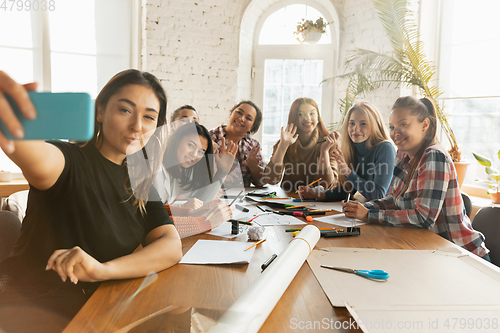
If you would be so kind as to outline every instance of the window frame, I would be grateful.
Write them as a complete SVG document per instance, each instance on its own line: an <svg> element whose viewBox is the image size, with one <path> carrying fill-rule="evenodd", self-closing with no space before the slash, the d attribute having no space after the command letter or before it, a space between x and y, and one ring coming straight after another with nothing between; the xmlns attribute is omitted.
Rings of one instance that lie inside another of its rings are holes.
<svg viewBox="0 0 500 333"><path fill-rule="evenodd" d="M30 10L30 19L33 44L33 48L4 46L13 49L30 49L33 53L33 81L38 83L37 91L51 91L52 87L52 74L51 63L52 53L50 41L50 20L49 11L40 11ZM142 31L143 19L142 2L139 0L127 0L130 10L130 33L129 68L142 69L141 57L142 47ZM23 178L22 173L17 170L13 172L13 179ZM9 159L0 149L0 161L5 158ZM77 55L81 53L70 53Z"/></svg>
<svg viewBox="0 0 500 333"><path fill-rule="evenodd" d="M336 67L333 65L338 61L339 43L337 24L330 25L330 34L331 40L329 44L303 44L297 45L291 44L269 45L259 45L259 37L264 24L268 17L281 8L289 5L300 4L312 7L319 11L328 22L332 22L333 18L327 10L320 4L314 1L290 1L281 1L268 8L259 19L256 26L254 36L254 42L252 61L252 98L255 103L263 108L264 86L264 63L266 59L319 59L323 60L323 78L328 78L336 75ZM320 113L323 121L327 126L335 121L334 116L335 89L333 85L327 84L322 84L322 97ZM254 136L257 140L262 141L262 129L262 125Z"/></svg>

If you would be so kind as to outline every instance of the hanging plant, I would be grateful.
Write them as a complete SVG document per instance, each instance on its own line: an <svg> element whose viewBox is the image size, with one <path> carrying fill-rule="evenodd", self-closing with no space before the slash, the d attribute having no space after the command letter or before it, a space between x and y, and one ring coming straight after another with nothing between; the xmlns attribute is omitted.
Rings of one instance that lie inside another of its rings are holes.
<svg viewBox="0 0 500 333"><path fill-rule="evenodd" d="M298 36L297 40L302 44L304 42L312 43L316 43L326 31L326 27L333 22L327 22L321 17L315 21L302 19L302 21L297 23L297 28L294 34L297 35L302 35L302 40Z"/></svg>

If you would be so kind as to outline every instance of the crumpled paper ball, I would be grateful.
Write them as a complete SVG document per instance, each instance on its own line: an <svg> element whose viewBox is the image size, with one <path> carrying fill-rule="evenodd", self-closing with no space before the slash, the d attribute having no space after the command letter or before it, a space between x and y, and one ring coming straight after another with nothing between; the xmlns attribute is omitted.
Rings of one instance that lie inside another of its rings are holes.
<svg viewBox="0 0 500 333"><path fill-rule="evenodd" d="M264 227L260 226L253 226L249 228L247 233L250 240L255 241L262 239L265 229Z"/></svg>

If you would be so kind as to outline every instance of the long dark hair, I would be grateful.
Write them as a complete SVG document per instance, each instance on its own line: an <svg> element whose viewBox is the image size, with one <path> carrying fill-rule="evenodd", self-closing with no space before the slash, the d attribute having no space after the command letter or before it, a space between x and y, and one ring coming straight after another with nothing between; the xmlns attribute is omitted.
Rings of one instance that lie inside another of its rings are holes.
<svg viewBox="0 0 500 333"><path fill-rule="evenodd" d="M106 108L110 98L117 93L123 88L129 85L138 85L152 89L160 104L158 117L157 128L166 124L167 98L165 91L161 85L159 80L153 75L147 72L143 72L135 69L129 69L118 73L110 79L106 85L102 88L97 97L95 103L95 124L93 137L82 146L93 145L99 149L103 142L102 123L97 120L98 114L98 108ZM134 202L139 208L141 213L145 213L145 203L148 191L152 183L152 178L150 180L142 183L135 189L136 193L141 193L141 195L135 197ZM150 171L159 170L161 159L154 165L148 157L144 146L142 150L135 154L137 157L140 153L148 162L147 164ZM130 199L134 198L134 192L130 183L130 179L127 179L125 186L130 193ZM157 134L162 132L157 130L155 134L150 139L160 142L164 139ZM131 171L129 168L129 176Z"/></svg>
<svg viewBox="0 0 500 333"><path fill-rule="evenodd" d="M93 144L99 148L102 143L102 137L103 133L101 133L102 125L97 119L98 113L98 108L106 108L109 99L121 89L129 85L140 85L152 89L160 104L157 127L163 126L166 122L167 100L167 96L159 80L152 74L134 69L130 69L120 72L112 77L108 83L102 88L95 101L95 120L94 135L86 144Z"/></svg>
<svg viewBox="0 0 500 333"><path fill-rule="evenodd" d="M168 172L175 178L179 179L181 187L186 190L192 190L201 188L210 184L213 182L212 176L213 164L213 144L209 132L204 126L197 123L192 123L177 128L169 138L165 152L163 156L163 164ZM197 134L207 140L207 148L203 158L194 165L188 168L181 167L179 162L177 159L177 151L179 148L181 141L188 135L194 134L193 127L191 126L195 126Z"/></svg>
<svg viewBox="0 0 500 333"><path fill-rule="evenodd" d="M413 159L408 166L409 171L403 189L398 196L402 196L408 188L414 173L426 148L435 143L438 142L437 135L437 124L436 109L434 103L429 98L425 97L419 100L411 96L399 97L394 104L392 110L398 108L410 110L410 114L416 116L419 122L422 123L425 119L429 119L429 126L426 131L424 138L424 142L419 150L415 155Z"/></svg>

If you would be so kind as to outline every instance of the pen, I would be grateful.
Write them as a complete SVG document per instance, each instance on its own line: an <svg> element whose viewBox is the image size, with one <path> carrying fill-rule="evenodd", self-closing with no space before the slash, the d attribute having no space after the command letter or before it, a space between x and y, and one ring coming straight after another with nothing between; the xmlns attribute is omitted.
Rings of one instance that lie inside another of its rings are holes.
<svg viewBox="0 0 500 333"><path fill-rule="evenodd" d="M313 202L317 201L317 199L293 199L292 202Z"/></svg>
<svg viewBox="0 0 500 333"><path fill-rule="evenodd" d="M241 194L242 192L243 194L244 190L241 190L238 194L231 202L229 205L230 208L233 204L238 198Z"/></svg>
<svg viewBox="0 0 500 333"><path fill-rule="evenodd" d="M346 202L349 202L350 198L350 194L351 195L349 191Z"/></svg>
<svg viewBox="0 0 500 333"><path fill-rule="evenodd" d="M264 271L277 257L276 253L275 255L274 253L269 259L264 262L261 266L262 271Z"/></svg>
<svg viewBox="0 0 500 333"><path fill-rule="evenodd" d="M265 197L267 198L262 198L263 200L278 199L283 199L285 200L290 198L284 197L279 198L281 197Z"/></svg>
<svg viewBox="0 0 500 333"><path fill-rule="evenodd" d="M252 223L250 222L243 221L232 219L227 220L230 222L237 222L241 224L250 225L252 225Z"/></svg>
<svg viewBox="0 0 500 333"><path fill-rule="evenodd" d="M263 239L253 244L244 251L246 251L257 245L258 245L264 242L266 239Z"/></svg>
<svg viewBox="0 0 500 333"><path fill-rule="evenodd" d="M238 209L243 211L244 212L249 212L249 209L242 206L238 204L235 204L235 207Z"/></svg>
<svg viewBox="0 0 500 333"><path fill-rule="evenodd" d="M323 143L327 141L325 140L320 140L322 141L318 141L317 144Z"/></svg>

